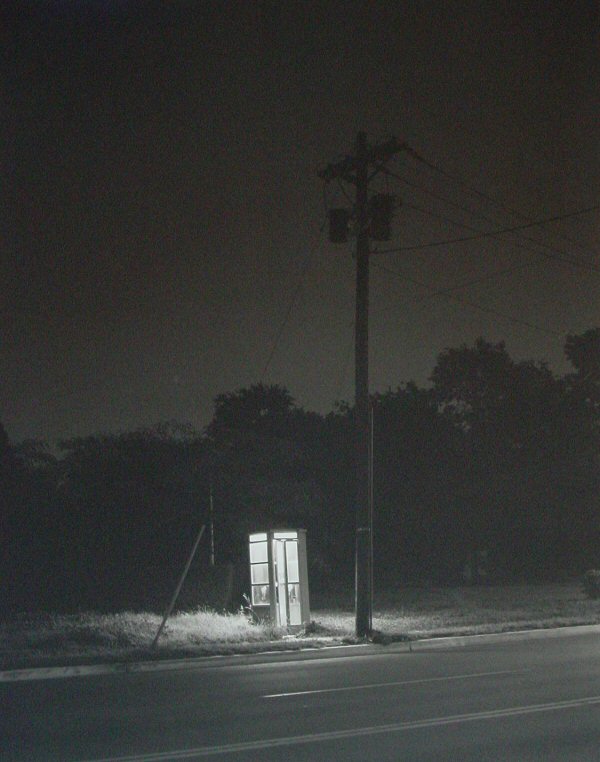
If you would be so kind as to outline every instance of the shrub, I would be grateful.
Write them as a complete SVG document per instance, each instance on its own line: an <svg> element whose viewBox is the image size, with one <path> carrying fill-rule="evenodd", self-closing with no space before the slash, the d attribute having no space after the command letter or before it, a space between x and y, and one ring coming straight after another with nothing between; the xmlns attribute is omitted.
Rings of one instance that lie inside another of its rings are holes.
<svg viewBox="0 0 600 762"><path fill-rule="evenodd" d="M583 589L588 598L595 599L600 598L600 570L588 570L583 577Z"/></svg>

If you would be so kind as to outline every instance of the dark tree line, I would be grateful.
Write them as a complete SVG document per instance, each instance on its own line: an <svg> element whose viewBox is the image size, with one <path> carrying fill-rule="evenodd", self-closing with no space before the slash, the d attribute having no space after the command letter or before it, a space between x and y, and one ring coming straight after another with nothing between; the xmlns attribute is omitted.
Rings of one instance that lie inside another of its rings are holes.
<svg viewBox="0 0 600 762"><path fill-rule="evenodd" d="M209 522L209 494L213 495L216 568L209 567L208 530L193 567L190 602L238 606L240 592L246 589L246 539L248 532L276 526L305 527L308 531L311 586L314 591L352 587L354 536L353 409L343 403L325 417L299 408L284 387L257 385L216 397L213 419L203 433L172 425L121 434L88 437L61 442L56 456L38 441L12 444L0 426L1 609L161 607L167 599L200 525ZM374 535L376 587L430 581L441 583L543 579L581 572L600 563L599 511L600 330L594 329L566 340L565 352L573 371L559 378L542 363L513 361L504 345L478 340L474 346L448 349L439 356L426 389L410 383L373 396L374 438Z"/></svg>

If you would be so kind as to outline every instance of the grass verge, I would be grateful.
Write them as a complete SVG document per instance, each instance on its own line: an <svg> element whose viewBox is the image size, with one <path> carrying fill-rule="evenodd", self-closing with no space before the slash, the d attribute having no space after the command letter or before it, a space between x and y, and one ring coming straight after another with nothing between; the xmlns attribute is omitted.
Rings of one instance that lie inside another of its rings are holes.
<svg viewBox="0 0 600 762"><path fill-rule="evenodd" d="M600 624L600 600L590 600L584 594L580 583L446 588L407 588L397 593L387 591L376 599L373 616L373 628L388 640L411 640L419 638L504 632L515 630L550 628L573 625ZM351 632L354 623L353 614L324 608L314 616L330 635Z"/></svg>
<svg viewBox="0 0 600 762"><path fill-rule="evenodd" d="M96 663L102 661L129 661L242 653L256 653L262 650L278 650L301 649L310 641L313 646L325 645L335 641L342 642L342 638L330 637L325 633L309 638L304 632L291 637L285 629L249 621L248 617L242 614L219 613L203 609L177 613L171 616L162 632L156 648L152 650L151 645L163 618L157 614L126 612L111 614L98 614L91 612L67 615L41 614L34 615L20 614L0 624L0 670L26 667Z"/></svg>
<svg viewBox="0 0 600 762"><path fill-rule="evenodd" d="M243 614L221 614L203 609L174 615L169 620L154 651L150 647L162 618L156 614L124 612L116 614L83 613L74 615L19 615L0 623L0 669L59 664L79 664L102 661L121 661L295 649L322 646L354 641L354 613L329 606L313 611L313 622L307 632L289 636L285 630L265 624L252 623ZM407 588L397 591L388 591L376 599L373 622L379 641L386 642L449 635L479 634L524 629L600 623L600 600L588 600L577 583L566 584L464 588Z"/></svg>

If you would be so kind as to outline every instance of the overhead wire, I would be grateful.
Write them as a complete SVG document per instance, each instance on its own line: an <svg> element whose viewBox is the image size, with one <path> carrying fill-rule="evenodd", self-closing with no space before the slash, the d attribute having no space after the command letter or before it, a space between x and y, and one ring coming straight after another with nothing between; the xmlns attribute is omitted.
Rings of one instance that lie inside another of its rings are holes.
<svg viewBox="0 0 600 762"><path fill-rule="evenodd" d="M473 216L477 217L493 224L498 224L498 221L480 212L451 200L444 196L428 189L417 183L408 179L396 172L383 165L379 165L379 169L385 174L386 180L391 177L399 180L410 187L414 188L425 194L450 206L465 212Z"/></svg>
<svg viewBox="0 0 600 762"><path fill-rule="evenodd" d="M456 221L444 216L410 203L403 204L408 207L450 223L476 232L475 236L467 236L408 247L400 247L393 249L379 251L379 253L385 253L397 251L420 249L435 247L452 243L470 241L488 237L492 237L533 227L546 225L552 222L558 221L600 210L600 204L567 213L525 223L515 226L502 228L492 231L479 231L478 229L464 223L460 223Z"/></svg>
<svg viewBox="0 0 600 762"><path fill-rule="evenodd" d="M263 380L276 353L287 325L293 309L301 292L304 282L313 260L313 256L317 249L322 247L324 243L324 238L325 222L323 222L319 230L320 235L318 241L313 246L309 248L298 277L296 285L292 292L287 308L276 335L273 345L263 368L261 375L261 380Z"/></svg>
<svg viewBox="0 0 600 762"><path fill-rule="evenodd" d="M410 149L409 154L419 162L425 166L464 188L468 191L493 204L507 212L523 218L522 214L512 209L496 199L481 191L475 188L462 179L449 173L438 165L426 159L419 153L413 149Z"/></svg>
<svg viewBox="0 0 600 762"><path fill-rule="evenodd" d="M466 213L472 216L490 223L496 225L500 224L498 220L483 214L480 210L476 210L458 203L419 184L412 181L382 165L380 168L385 174L386 180L390 177L397 179L407 185L443 203ZM530 236L524 235L520 232L513 230L512 231L517 238L534 244L540 247L564 257L564 261L577 266L586 267L591 267L590 263L572 259L567 252ZM541 254L541 253L527 246L523 246L522 248ZM451 222L457 226L461 224L445 218L445 221ZM468 225L464 227L471 229Z"/></svg>
<svg viewBox="0 0 600 762"><path fill-rule="evenodd" d="M334 402L342 402L342 392L345 385L352 356L352 350L354 346L355 337L352 335L345 352L344 351L342 370L339 383L337 386L337 391L334 397ZM355 325L354 319L350 325L353 329Z"/></svg>
<svg viewBox="0 0 600 762"><path fill-rule="evenodd" d="M531 218L516 209L512 208L488 194L476 188L458 176L448 172L439 165L426 159L419 153L410 147L406 152L413 157L416 161L445 178L455 183L469 192L477 196L519 219L530 222ZM555 231L554 235L585 250L587 248L579 242L561 233Z"/></svg>
<svg viewBox="0 0 600 762"><path fill-rule="evenodd" d="M408 151L420 162L504 211L524 221L520 224L500 227L494 230L482 230L420 206L405 202L403 206L473 232L472 236L464 236L411 246L403 246L373 251L374 254L380 254L420 250L488 238L500 238L506 234L513 234L520 241L510 241L513 246L532 252L544 258L564 262L573 266L600 273L600 268L569 256L565 251L532 237L523 235L521 231L584 215L600 209L600 204L545 218L534 220L511 208L455 177L413 151ZM396 271L374 260L372 264L387 273L412 283L430 292L423 302L436 297L444 297L478 311L493 315L503 320L552 336L563 337L562 333L478 303L453 293L506 274L530 267L532 263L518 264L441 289L433 289L424 282ZM498 220L485 214L480 210L473 209L423 187L384 166L380 166L385 175L387 189L390 176L451 207L496 226L501 224ZM565 236L559 236L564 239L583 247ZM342 186L345 198L350 199ZM344 377L347 368L344 362Z"/></svg>
<svg viewBox="0 0 600 762"><path fill-rule="evenodd" d="M553 222L578 216L600 210L600 205L596 205L561 215L555 215L551 217L526 223L516 226L501 228L491 231L481 231L468 224L459 222L438 213L411 203L405 202L403 206L464 229L473 231L476 235L451 238L415 245L394 247L387 249L379 249L373 253L382 254L422 250L488 238L492 238L533 227L546 225ZM518 247L527 249L547 259L561 261L576 267L600 273L600 268L592 264L568 257L551 254L514 243ZM539 245L538 241L533 242Z"/></svg>
<svg viewBox="0 0 600 762"><path fill-rule="evenodd" d="M557 215L548 219L533 221L508 228L499 228L495 231L481 231L469 225L458 222L446 216L409 203L408 207L442 220L453 225L460 226L473 231L477 235L461 237L461 240L474 240L481 237L496 237L505 232L513 232L517 229L545 224L568 215ZM531 263L513 266L451 287L434 291L420 303L428 302L430 298L437 296L445 296L452 298L452 292L463 289L517 270L529 267ZM479 212L452 201L445 197L422 188L418 184L408 181L396 172L388 171L383 167L386 175L400 180L421 190L439 200L463 211L491 222L497 222ZM522 244L512 242L515 246L529 250L545 258L558 259L571 265L600 272L600 268L595 267L589 263L584 263L579 260L565 257L558 257ZM482 311L492 312L492 308L488 308L466 299L462 298L461 302L472 308ZM568 213L569 217L593 211L598 207L592 207ZM549 247L535 239L524 236L518 236L529 240L537 246L541 245L554 251L559 251L553 247ZM516 322L518 318L510 317L494 309L493 313ZM526 321L519 321L538 330L548 331ZM397 247L403 251L426 247ZM434 242L438 245L447 244L457 239L449 239L443 242ZM380 250L376 253L385 253L390 250ZM425 287L425 284L417 284Z"/></svg>
<svg viewBox="0 0 600 762"><path fill-rule="evenodd" d="M447 288L440 289L429 294L423 302L427 301L431 298L446 295L449 293L471 287L502 276L510 273L529 268L531 263L521 264L494 271L483 276L456 284Z"/></svg>
<svg viewBox="0 0 600 762"><path fill-rule="evenodd" d="M355 204L353 200L349 195L344 187L340 178L338 178L337 183L340 190L346 200L352 205Z"/></svg>
<svg viewBox="0 0 600 762"><path fill-rule="evenodd" d="M513 323L521 325L552 336L563 336L559 332L551 330L530 322L515 317L502 312L493 308L485 307L473 301L455 295L451 293L451 289L445 289L431 294L431 296L438 295L447 297L449 299L465 305L477 310L491 314ZM428 291L431 291L431 287L419 280L396 271L378 262L373 262L374 266L390 274L403 279L416 285Z"/></svg>

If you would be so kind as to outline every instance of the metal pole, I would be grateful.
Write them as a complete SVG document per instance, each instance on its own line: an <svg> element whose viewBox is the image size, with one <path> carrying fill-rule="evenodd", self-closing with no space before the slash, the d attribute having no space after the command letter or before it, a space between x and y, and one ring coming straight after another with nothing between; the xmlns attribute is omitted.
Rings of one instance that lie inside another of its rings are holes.
<svg viewBox="0 0 600 762"><path fill-rule="evenodd" d="M213 486L212 475L211 473L209 484L209 516L210 538L210 566L214 568L215 562L215 555L214 532L214 514L213 491Z"/></svg>
<svg viewBox="0 0 600 762"><path fill-rule="evenodd" d="M205 525L202 525L186 564L177 586L170 603L165 613L158 631L151 645L152 650L155 648L161 633L165 625L167 620L171 613L184 582L196 552L199 543L205 529Z"/></svg>
<svg viewBox="0 0 600 762"><path fill-rule="evenodd" d="M356 632L358 637L367 637L372 629L371 559L370 555L371 543L369 481L369 456L370 446L368 339L369 283L368 177L369 156L365 132L359 132L356 145L356 178L357 254L355 342L355 388L356 516L356 573L355 596Z"/></svg>
<svg viewBox="0 0 600 762"><path fill-rule="evenodd" d="M374 585L373 581L374 571L374 555L373 546L374 534L373 530L374 510L374 426L375 406L372 402L369 407L370 417L369 448L369 531L370 545L369 549L370 581L370 597L371 615L370 626L372 630L372 615L374 591Z"/></svg>

